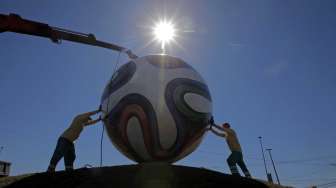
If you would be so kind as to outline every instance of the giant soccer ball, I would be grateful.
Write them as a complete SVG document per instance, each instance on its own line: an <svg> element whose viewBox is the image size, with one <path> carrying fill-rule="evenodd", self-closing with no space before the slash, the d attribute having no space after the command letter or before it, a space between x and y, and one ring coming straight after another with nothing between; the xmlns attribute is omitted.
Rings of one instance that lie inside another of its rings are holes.
<svg viewBox="0 0 336 188"><path fill-rule="evenodd" d="M147 162L160 161L172 163L184 157L194 151L201 142L208 121L212 113L212 106L211 97L208 88L200 74L189 65L182 60L178 58L165 55L149 55L129 62L120 67L112 77L105 89L101 100L105 126L109 137L118 150L130 159L139 162Z"/></svg>

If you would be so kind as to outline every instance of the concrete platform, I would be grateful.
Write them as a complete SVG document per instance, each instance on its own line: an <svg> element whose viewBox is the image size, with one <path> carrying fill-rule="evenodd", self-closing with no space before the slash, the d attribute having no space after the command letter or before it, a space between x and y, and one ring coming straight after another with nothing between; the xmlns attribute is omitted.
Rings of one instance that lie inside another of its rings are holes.
<svg viewBox="0 0 336 188"><path fill-rule="evenodd" d="M145 188L182 188L186 187L191 188L208 188L221 187L225 188L242 187L253 187L264 188L269 187L258 181L241 177L237 177L206 169L191 167L170 165L163 163L150 163L148 164L128 165L97 168L86 168L78 169L70 173L64 171L60 171L55 173L39 173L19 179L3 187L12 188L26 188L30 187L39 188L55 187L60 188L70 187L83 188L93 187L106 188L126 188L130 187Z"/></svg>

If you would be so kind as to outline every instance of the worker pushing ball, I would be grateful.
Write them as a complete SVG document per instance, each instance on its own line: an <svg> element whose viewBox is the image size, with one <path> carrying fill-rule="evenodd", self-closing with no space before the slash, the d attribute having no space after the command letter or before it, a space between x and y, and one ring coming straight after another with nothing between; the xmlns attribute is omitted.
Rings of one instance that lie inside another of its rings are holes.
<svg viewBox="0 0 336 188"><path fill-rule="evenodd" d="M97 120L92 120L90 116L94 115L100 112L101 108L99 106L99 109L91 112L87 112L82 114L77 115L73 120L71 124L63 133L59 138L48 168L47 172L54 172L57 164L61 159L63 156L64 158L65 170L68 171L72 171L73 169L73 164L76 158L75 151L74 141L79 137L84 127L95 124L96 123L100 121L101 120L100 116Z"/></svg>
<svg viewBox="0 0 336 188"><path fill-rule="evenodd" d="M223 123L222 126L216 125L213 119L213 117L212 116L209 122L210 126L209 125L208 130L210 130L215 134L218 136L226 138L227 143L231 151L231 155L227 158L227 162L231 171L232 175L235 175L240 176L239 172L237 168L236 163L241 168L243 172L246 177L251 178L250 172L248 170L244 162L243 157L242 150L239 141L235 132L231 127L229 123Z"/></svg>

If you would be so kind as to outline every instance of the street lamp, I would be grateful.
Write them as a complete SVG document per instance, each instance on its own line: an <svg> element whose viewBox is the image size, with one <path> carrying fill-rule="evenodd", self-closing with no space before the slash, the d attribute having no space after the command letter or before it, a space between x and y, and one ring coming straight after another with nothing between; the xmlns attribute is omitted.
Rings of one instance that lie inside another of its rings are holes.
<svg viewBox="0 0 336 188"><path fill-rule="evenodd" d="M266 149L268 152L270 156L270 158L272 162L273 168L275 172L278 183L280 185L279 177L278 176L275 166L271 153L271 150L273 149Z"/></svg>
<svg viewBox="0 0 336 188"><path fill-rule="evenodd" d="M266 163L264 152L264 149L262 143L262 138L261 136L257 137L259 138L260 145L261 147L262 153L264 164L266 175L268 182L273 183L272 177L270 173L268 173Z"/></svg>

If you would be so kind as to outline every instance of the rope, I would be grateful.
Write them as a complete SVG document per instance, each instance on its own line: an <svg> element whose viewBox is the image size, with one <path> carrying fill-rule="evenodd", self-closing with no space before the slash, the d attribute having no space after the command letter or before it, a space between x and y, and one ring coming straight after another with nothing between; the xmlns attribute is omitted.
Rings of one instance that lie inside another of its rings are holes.
<svg viewBox="0 0 336 188"><path fill-rule="evenodd" d="M100 147L100 167L102 167L102 161L103 159L102 160L103 150L103 140L104 136L103 138L105 129L105 127L103 123L101 136Z"/></svg>
<svg viewBox="0 0 336 188"><path fill-rule="evenodd" d="M102 167L103 155L103 140L104 136L105 128L104 124L103 124L101 136L100 145L100 167ZM121 52L120 51L117 57L113 72L112 76L112 80L117 70L118 64L119 64L120 56ZM106 99L108 100L107 103L107 113L109 109L108 110L109 101L109 97Z"/></svg>

